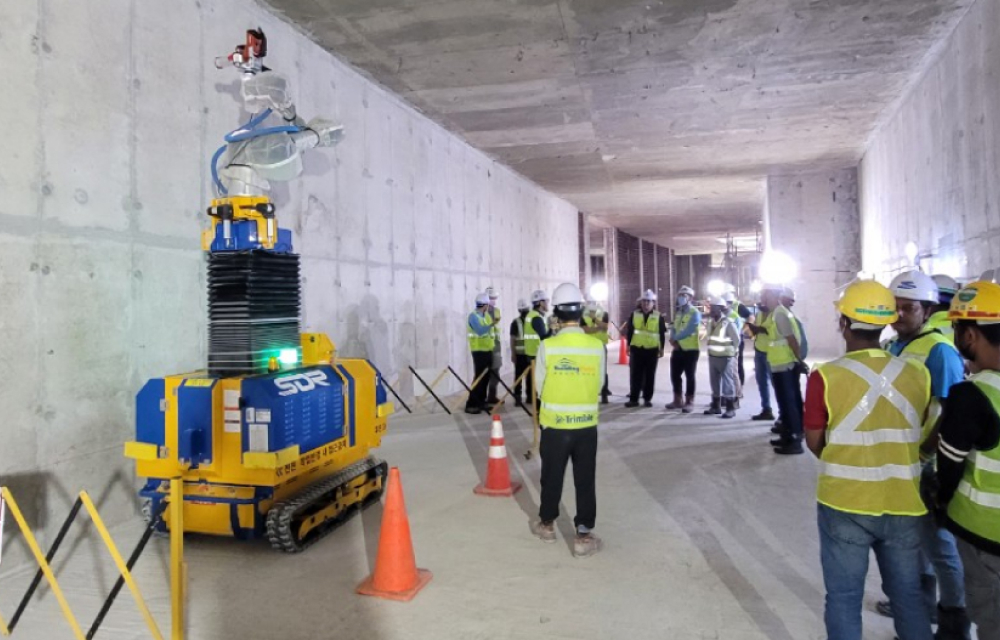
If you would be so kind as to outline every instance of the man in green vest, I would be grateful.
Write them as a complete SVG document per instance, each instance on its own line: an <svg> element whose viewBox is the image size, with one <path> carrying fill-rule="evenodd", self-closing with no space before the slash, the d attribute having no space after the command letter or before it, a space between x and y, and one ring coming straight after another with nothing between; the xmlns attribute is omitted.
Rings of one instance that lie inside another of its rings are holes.
<svg viewBox="0 0 1000 640"><path fill-rule="evenodd" d="M585 312L583 318L583 328L586 333L596 338L603 344L607 345L609 338L608 328L610 323L609 314L602 309L594 299L588 296L586 300ZM608 404L609 392L607 369L605 369L604 383L601 394L601 400L602 404Z"/></svg>
<svg viewBox="0 0 1000 640"><path fill-rule="evenodd" d="M540 400L539 423L542 430L539 450L542 464L539 520L532 523L532 532L545 542L556 542L554 522L558 516L567 464L572 459L577 511L574 522L576 533L573 548L574 557L585 557L597 553L602 543L593 533L596 517L596 458L598 442L597 428L599 420L599 399L607 348L596 339L584 333L580 325L584 309L583 297L577 285L565 283L556 288L552 298L555 312L561 324L560 332L540 345L536 362L536 387Z"/></svg>
<svg viewBox="0 0 1000 640"><path fill-rule="evenodd" d="M930 317L925 325L927 330L937 330L952 342L954 333L952 324L948 317L951 301L960 287L955 279L947 275L938 274L931 277L938 286L939 296L938 303L932 307Z"/></svg>
<svg viewBox="0 0 1000 640"><path fill-rule="evenodd" d="M896 635L902 640L932 640L930 613L921 592L921 517L928 513L920 494L920 440L930 398L930 379L926 369L916 362L894 356L880 349L879 338L884 328L896 319L894 294L878 282L868 280L851 283L836 305L840 314L839 329L846 344L846 356L820 366L808 379L805 415L807 447L820 459L817 493L821 564L826 591L825 621L828 640L860 640L862 636L862 610L870 551L875 550L884 586L891 596Z"/></svg>
<svg viewBox="0 0 1000 640"><path fill-rule="evenodd" d="M512 360L515 370L515 384L513 390L516 406L522 406L522 375L524 375L523 384L525 390L524 399L530 402L532 397L530 390L532 386L532 381L530 371L526 374L524 373L530 369L530 361L525 350L525 330L528 323L527 318L531 308L527 301L519 298L517 305L519 315L510 324L510 337L512 348Z"/></svg>
<svg viewBox="0 0 1000 640"><path fill-rule="evenodd" d="M465 412L469 414L479 414L487 408L486 404L488 383L487 377L492 366L494 346L494 330L491 318L488 313L489 297L485 292L476 296L475 302L476 308L467 318L467 329L469 345L473 360L475 385L473 386L466 404Z"/></svg>
<svg viewBox="0 0 1000 640"><path fill-rule="evenodd" d="M970 284L956 294L951 304L949 316L954 323L955 344L977 373L952 387L941 417L937 460L938 504L947 511L941 518L956 538L964 569L964 580L968 615L976 625L979 640L1000 640L1000 286L991 282L978 281Z"/></svg>
<svg viewBox="0 0 1000 640"><path fill-rule="evenodd" d="M740 335L737 325L729 314L726 299L714 295L709 301L710 307L710 320L708 326L708 348L710 381L712 393L711 405L704 413L708 415L720 415L727 419L735 417L735 405L737 397L738 375L734 362L738 349ZM723 402L725 406L725 412L721 411Z"/></svg>
<svg viewBox="0 0 1000 640"><path fill-rule="evenodd" d="M701 313L694 305L694 290L686 285L679 288L670 342L673 347L670 360L670 369L673 394L673 401L665 406L667 410L679 409L684 413L691 413L694 409L694 398L696 390L696 377L697 365L700 355L700 343L699 330L702 319Z"/></svg>
<svg viewBox="0 0 1000 640"><path fill-rule="evenodd" d="M653 291L647 290L640 299L640 308L634 312L623 328L629 347L630 385L629 399L624 405L630 408L639 406L639 396L642 395L645 407L652 407L652 399L655 389L655 376L659 358L663 357L666 332L666 320L655 308L657 297Z"/></svg>
<svg viewBox="0 0 1000 640"><path fill-rule="evenodd" d="M528 360L528 366L531 367L535 360L542 341L546 339L551 335L546 318L548 311L549 297L544 290L535 290L531 297L532 308L528 313L525 319L524 332L525 354ZM532 408L535 402L535 388L534 384L528 384L526 388L531 395L527 398Z"/></svg>

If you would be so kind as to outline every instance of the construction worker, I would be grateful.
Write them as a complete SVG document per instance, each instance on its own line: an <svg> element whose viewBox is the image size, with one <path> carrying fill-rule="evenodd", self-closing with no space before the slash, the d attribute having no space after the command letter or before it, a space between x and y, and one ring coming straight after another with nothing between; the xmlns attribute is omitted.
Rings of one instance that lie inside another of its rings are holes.
<svg viewBox="0 0 1000 640"><path fill-rule="evenodd" d="M737 355L730 361L734 369L733 375L736 388L736 399L735 406L739 408L739 402L743 396L744 371L743 366L743 325L746 319L750 314L748 309L737 300L735 293L735 288L731 285L726 286L732 290L725 293L722 297L726 304L724 313L736 327L739 339L737 343ZM742 315L744 310L746 314Z"/></svg>
<svg viewBox="0 0 1000 640"><path fill-rule="evenodd" d="M604 311L592 297L587 296L586 301L585 312L583 318L583 328L585 332L599 340L602 344L607 345L609 338L608 330L610 322L608 313ZM608 382L607 370L605 368L604 384L601 393L601 400L602 404L608 404L610 394Z"/></svg>
<svg viewBox="0 0 1000 640"><path fill-rule="evenodd" d="M892 292L874 280L851 283L838 302L839 329L846 344L846 356L820 366L808 379L805 422L808 448L821 460L817 487L818 517L821 563L826 591L825 622L828 640L862 640L862 607L870 552L874 549L886 590L891 594L896 635L902 640L932 640L930 615L921 595L920 557L921 517L928 513L920 494L919 445L930 396L930 378L926 369L913 361L895 357L879 348L879 337L886 326L897 319Z"/></svg>
<svg viewBox="0 0 1000 640"><path fill-rule="evenodd" d="M500 338L501 316L501 311L497 305L498 299L498 292L491 286L486 289L489 300L487 312L491 318L493 324L494 342L494 348L488 387L488 395L487 404L494 405L499 402L497 393L500 371L503 365L502 358L502 347Z"/></svg>
<svg viewBox="0 0 1000 640"><path fill-rule="evenodd" d="M938 505L945 511L941 519L955 536L964 568L964 579L969 617L976 625L979 640L1000 640L1000 286L992 282L977 281L972 283L957 293L952 302L949 317L954 322L956 346L977 373L952 387L941 417L937 459Z"/></svg>
<svg viewBox="0 0 1000 640"><path fill-rule="evenodd" d="M791 317L798 326L800 339L799 348L801 359L804 360L808 357L808 337L801 319L793 313ZM796 296L794 290L789 287L784 287L781 294L780 301L783 306L790 311L792 311L796 301Z"/></svg>
<svg viewBox="0 0 1000 640"><path fill-rule="evenodd" d="M698 359L700 354L698 331L702 320L701 313L693 304L695 292L691 287L685 285L679 289L676 301L677 305L675 313L671 339L672 350L670 362L671 378L674 400L665 406L668 410L680 409L683 413L691 413L694 409L694 399L696 388L695 379ZM682 396L682 380L686 377L685 392Z"/></svg>
<svg viewBox="0 0 1000 640"><path fill-rule="evenodd" d="M495 338L494 328L491 317L488 311L489 305L489 296L484 292L475 297L475 309L467 318L468 339L474 367L474 379L475 383L471 390L464 411L469 414L478 414L486 409L488 380L486 379L492 366Z"/></svg>
<svg viewBox="0 0 1000 640"><path fill-rule="evenodd" d="M652 398L655 388L655 376L659 358L663 358L666 333L666 321L656 308L657 295L652 291L646 290L640 300L640 307L625 324L623 330L629 345L630 385L629 399L624 405L629 408L637 407L641 393L645 407L652 407Z"/></svg>
<svg viewBox="0 0 1000 640"><path fill-rule="evenodd" d="M755 379L757 383L762 408L760 413L752 416L750 420L759 421L771 421L776 419L772 410L770 393L771 375L767 357L767 349L770 343L770 337L765 333L754 333L753 326L763 326L767 322L769 311L768 307L763 301L759 301L752 318L746 319L744 327L744 334L753 337L754 343Z"/></svg>
<svg viewBox="0 0 1000 640"><path fill-rule="evenodd" d="M560 320L561 330L542 344L537 355L535 383L540 400L539 423L542 430L539 449L541 460L541 497L538 521L531 523L534 534L545 542L556 542L554 522L558 515L567 463L572 459L577 511L574 521L576 533L573 548L574 557L586 557L600 550L601 541L592 534L596 518L596 496L595 483L599 412L598 396L601 388L606 348L599 340L584 333L580 325L584 310L583 297L577 285L565 283L557 287L553 295L554 312Z"/></svg>
<svg viewBox="0 0 1000 640"><path fill-rule="evenodd" d="M531 307L525 299L518 299L517 306L519 314L510 324L510 337L512 348L511 354L515 372L515 381L513 391L516 406L522 406L522 382L525 390L524 399L530 402L532 397L530 390L532 385L530 370L530 361L526 353L525 342L524 338L527 320Z"/></svg>
<svg viewBox="0 0 1000 640"><path fill-rule="evenodd" d="M931 276L938 287L939 295L938 303L932 309L932 313L925 326L929 330L936 330L953 342L953 329L952 324L948 317L950 305L955 294L959 288L957 281L949 276L941 274Z"/></svg>
<svg viewBox="0 0 1000 640"><path fill-rule="evenodd" d="M712 393L711 405L704 413L708 415L719 415L723 418L729 419L735 417L735 407L737 396L737 372L734 362L738 350L737 345L740 339L740 334L736 322L727 314L728 304L724 298L714 295L710 300L710 320L708 326L708 348L710 381ZM723 404L726 411L721 410Z"/></svg>
<svg viewBox="0 0 1000 640"><path fill-rule="evenodd" d="M907 271L895 277L889 287L894 294L898 319L891 325L898 335L885 344L885 349L894 355L920 362L928 369L931 381L931 401L924 436L929 436L940 415L943 402L949 397L951 387L964 379L964 365L961 357L953 344L939 332L925 327L934 306L938 304L939 294L937 285L931 277L918 271ZM954 536L946 529L937 527L932 517L924 518L923 543L925 559L922 565L925 600L932 616L948 629L961 627L966 605L962 565ZM923 466L924 483L933 483L934 461L929 459ZM964 629L948 635L938 633L941 638L969 638L968 625L966 620ZM891 615L891 596L889 602L880 601L875 608L884 615Z"/></svg>
<svg viewBox="0 0 1000 640"><path fill-rule="evenodd" d="M783 430L777 439L770 440L776 454L786 455L803 454L802 439L802 417L803 405L800 381L800 373L804 365L800 354L801 336L799 325L792 314L780 301L784 287L777 284L766 284L762 292L763 301L770 311L762 325L749 325L755 335L766 334L768 338L767 357L773 386L781 415Z"/></svg>
<svg viewBox="0 0 1000 640"><path fill-rule="evenodd" d="M531 367L535 360L542 340L547 339L550 335L546 318L549 298L546 292L542 290L535 290L531 297L532 308L525 317L524 332L524 338L525 354L528 360L528 366ZM531 394L527 399L533 407L535 402L534 385L529 383L526 387L526 392Z"/></svg>

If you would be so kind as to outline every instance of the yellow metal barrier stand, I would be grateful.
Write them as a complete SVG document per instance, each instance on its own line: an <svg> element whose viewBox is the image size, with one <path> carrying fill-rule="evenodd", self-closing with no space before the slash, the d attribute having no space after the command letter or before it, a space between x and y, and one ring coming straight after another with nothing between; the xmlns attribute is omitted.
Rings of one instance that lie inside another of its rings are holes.
<svg viewBox="0 0 1000 640"><path fill-rule="evenodd" d="M518 384L522 383L524 379L531 370L532 369L528 368L518 377L515 380L511 388L516 388ZM497 401L497 406L503 405L506 399L511 396L511 391L505 390L504 394L500 397L498 403ZM529 391L529 399L530 397L530 389Z"/></svg>
<svg viewBox="0 0 1000 640"><path fill-rule="evenodd" d="M86 640L86 637L71 610L50 566L40 548L34 535L28 526L16 502L7 488L1 487L0 494L9 506L11 513L18 525L31 551L39 565L46 579L49 583L63 613L77 640ZM10 635L8 630L4 624L5 635Z"/></svg>
<svg viewBox="0 0 1000 640"><path fill-rule="evenodd" d="M459 395L459 399L457 401L452 407L452 411L457 411L458 406L464 402L466 402L471 395L471 390L476 388L476 387L483 378L484 376L489 375L490 369L487 369L476 378L470 386L470 389Z"/></svg>
<svg viewBox="0 0 1000 640"><path fill-rule="evenodd" d="M184 608L186 596L186 567L183 556L183 481L180 477L171 479L170 486L170 539L171 553L170 564L172 613L171 640L183 640L184 634Z"/></svg>
<svg viewBox="0 0 1000 640"><path fill-rule="evenodd" d="M430 395L430 391L431 391L438 385L448 372L446 367L432 382L430 385L430 389L426 395ZM414 409L421 407L426 396L422 395L416 398L416 402L414 404Z"/></svg>
<svg viewBox="0 0 1000 640"><path fill-rule="evenodd" d="M141 593L128 568L126 562L119 552L104 523L87 492L82 491L79 496L86 510L89 514L98 533L104 542L115 563L118 570L132 594L140 613L144 619L153 637L157 640L164 640L143 598Z"/></svg>

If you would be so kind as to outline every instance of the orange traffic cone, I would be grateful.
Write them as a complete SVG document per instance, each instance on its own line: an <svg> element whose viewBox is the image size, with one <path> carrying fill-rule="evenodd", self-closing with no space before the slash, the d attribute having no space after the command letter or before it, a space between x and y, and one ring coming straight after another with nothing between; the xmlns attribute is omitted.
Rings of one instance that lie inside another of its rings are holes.
<svg viewBox="0 0 1000 640"><path fill-rule="evenodd" d="M510 496L517 492L522 486L519 482L511 483L510 473L500 416L494 414L493 419L490 443L487 474L485 483L477 485L474 490L476 494L494 497L503 497Z"/></svg>
<svg viewBox="0 0 1000 640"><path fill-rule="evenodd" d="M629 356L627 343L626 339L623 335L620 340L620 347L618 365L629 365Z"/></svg>
<svg viewBox="0 0 1000 640"><path fill-rule="evenodd" d="M378 551L373 574L357 587L357 593L401 601L410 601L431 580L432 574L428 571L416 567L415 559L398 467L392 467L389 473L387 495L381 526Z"/></svg>

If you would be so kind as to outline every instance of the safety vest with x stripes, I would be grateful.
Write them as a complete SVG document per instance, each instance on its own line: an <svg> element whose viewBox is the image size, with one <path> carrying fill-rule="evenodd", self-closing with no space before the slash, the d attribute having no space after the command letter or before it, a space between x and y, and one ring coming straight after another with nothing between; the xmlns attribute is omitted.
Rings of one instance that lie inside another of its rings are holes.
<svg viewBox="0 0 1000 640"><path fill-rule="evenodd" d="M927 369L917 362L893 356L879 349L870 349L850 353L819 368L825 387L825 402L828 414L826 445L822 453L817 498L820 503L841 511L869 515L924 515L927 511L919 493L920 462L919 445L922 439L922 425L930 398L930 378Z"/></svg>
<svg viewBox="0 0 1000 640"><path fill-rule="evenodd" d="M962 479L953 498L948 505L948 515L956 523L968 531L988 540L1000 543L1000 445L988 451L973 451L967 459ZM970 379L988 399L996 412L1000 415L1000 372L987 370L973 375Z"/></svg>

